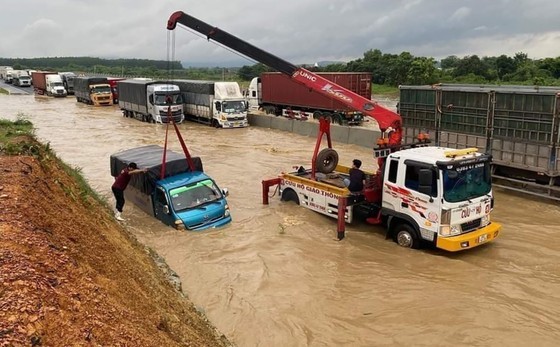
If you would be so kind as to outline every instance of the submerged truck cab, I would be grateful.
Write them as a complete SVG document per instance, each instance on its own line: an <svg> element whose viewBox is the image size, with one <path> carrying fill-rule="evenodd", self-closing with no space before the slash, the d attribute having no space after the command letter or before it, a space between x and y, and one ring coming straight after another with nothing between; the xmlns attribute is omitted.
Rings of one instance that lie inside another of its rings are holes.
<svg viewBox="0 0 560 347"><path fill-rule="evenodd" d="M163 148L156 145L150 145L127 150L111 155L110 159L111 173L115 178L130 162L135 162L140 169L148 169L147 173L133 176L125 192L126 199L133 203L146 213L154 217L162 222L179 230L187 230L198 231L223 226L230 223L232 219L226 198L228 194L227 189L221 189L211 177L204 173L201 160L197 157L192 157L196 171L189 170L186 158L182 155L167 149L166 156L166 173L164 178L160 178L163 154Z"/></svg>

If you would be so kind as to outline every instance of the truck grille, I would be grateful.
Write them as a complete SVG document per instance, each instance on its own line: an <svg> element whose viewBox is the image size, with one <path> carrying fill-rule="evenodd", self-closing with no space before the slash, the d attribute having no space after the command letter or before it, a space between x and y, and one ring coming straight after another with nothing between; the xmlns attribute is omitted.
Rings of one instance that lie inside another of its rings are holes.
<svg viewBox="0 0 560 347"><path fill-rule="evenodd" d="M229 121L244 120L245 118L245 116L234 116L232 117L227 117L228 122Z"/></svg>
<svg viewBox="0 0 560 347"><path fill-rule="evenodd" d="M188 229L194 229L199 228L205 225L214 223L215 222L223 218L223 216L218 216L203 222L191 225L188 226Z"/></svg>
<svg viewBox="0 0 560 347"><path fill-rule="evenodd" d="M480 227L481 223L481 218L477 219L464 223L461 224L462 231L463 233L472 231Z"/></svg>

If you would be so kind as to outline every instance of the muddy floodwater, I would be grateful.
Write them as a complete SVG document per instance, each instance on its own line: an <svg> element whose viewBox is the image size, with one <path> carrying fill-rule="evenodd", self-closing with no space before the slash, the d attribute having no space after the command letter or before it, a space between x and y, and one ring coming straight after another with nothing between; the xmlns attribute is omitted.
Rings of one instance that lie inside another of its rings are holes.
<svg viewBox="0 0 560 347"><path fill-rule="evenodd" d="M502 236L492 243L462 253L452 254L437 251L404 249L385 239L382 228L363 224L347 226L347 238L340 242L335 241L336 221L290 203L283 203L275 196L267 207L261 204L261 180L271 178L295 165L309 166L315 139L263 128L221 130L186 122L180 128L192 154L201 157L206 171L223 187L228 187L233 221L228 227L202 232L181 232L165 226L127 203L124 213L127 223L140 240L157 251L182 278L184 291L220 331L239 346L557 346L560 340L560 209L557 204L497 190L493 219L503 224ZM112 202L109 156L116 151L149 144L163 144L165 127L122 117L117 107L94 107L76 103L75 98L56 99L45 97L0 95L0 118L15 120L21 113L35 124L38 138L52 147L66 163L80 168L92 187ZM366 169L374 170L372 151L362 147L335 144L342 164L349 165L354 158L362 159ZM171 135L170 146L180 151L180 143Z"/></svg>

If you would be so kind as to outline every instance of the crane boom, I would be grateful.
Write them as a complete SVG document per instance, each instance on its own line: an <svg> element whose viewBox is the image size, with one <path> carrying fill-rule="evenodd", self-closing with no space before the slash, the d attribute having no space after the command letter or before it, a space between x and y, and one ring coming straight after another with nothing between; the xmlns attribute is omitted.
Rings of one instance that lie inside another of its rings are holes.
<svg viewBox="0 0 560 347"><path fill-rule="evenodd" d="M198 32L213 40L250 58L266 65L289 76L294 80L321 94L341 102L353 109L362 113L367 116L376 120L382 132L387 134L389 147L401 145L402 135L402 123L400 115L386 108L375 102L340 86L310 71L292 64L243 40L220 29L204 22L181 11L176 11L170 17L167 24L167 30L174 30L178 23Z"/></svg>

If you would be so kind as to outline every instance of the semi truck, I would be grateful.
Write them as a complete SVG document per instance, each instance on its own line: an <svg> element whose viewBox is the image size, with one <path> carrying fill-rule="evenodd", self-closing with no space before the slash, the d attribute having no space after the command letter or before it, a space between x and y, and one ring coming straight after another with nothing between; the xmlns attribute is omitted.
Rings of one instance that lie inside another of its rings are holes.
<svg viewBox="0 0 560 347"><path fill-rule="evenodd" d="M76 77L73 79L74 93L77 101L80 102L96 106L106 106L113 105L112 95L109 83L105 77Z"/></svg>
<svg viewBox="0 0 560 347"><path fill-rule="evenodd" d="M459 148L475 147L484 152L491 154L493 158L493 175L497 183L506 188L549 198L560 200L560 87L526 86L506 86L463 84L440 84L427 86L400 86L400 98L398 110L403 119L406 137L410 138L420 129L430 132L437 145Z"/></svg>
<svg viewBox="0 0 560 347"><path fill-rule="evenodd" d="M13 70L12 73L12 83L14 86L25 87L30 87L31 85L31 78L27 72L26 70Z"/></svg>
<svg viewBox="0 0 560 347"><path fill-rule="evenodd" d="M73 95L74 93L74 79L77 75L73 72L58 72L61 77L63 84L69 95Z"/></svg>
<svg viewBox="0 0 560 347"><path fill-rule="evenodd" d="M14 69L10 66L0 66L0 78L2 79L7 83L11 83L11 81L9 82L6 80L9 78L8 75L11 76L11 71Z"/></svg>
<svg viewBox="0 0 560 347"><path fill-rule="evenodd" d="M501 225L489 219L493 206L492 183L490 177L490 156L480 153L473 149L458 150L429 146L429 139L423 134L419 134L416 142L409 144L402 144L402 120L398 114L382 106L304 68L298 67L220 29L178 10L169 17L167 28L174 31L178 23L201 34L209 40L213 40L289 76L294 80L317 92L342 102L349 107L377 121L382 134L372 155L377 161L377 171L367 174L366 186L361 192L351 193L343 182L349 175L349 166L338 165L338 153L333 149L330 134L330 120L323 117L319 118L319 131L309 170L300 165L297 171L290 174L281 174L274 178L261 181L263 204L269 204L269 189L278 185L281 199L293 201L303 207L337 218L337 236L340 241L345 237L345 224L352 221L353 213L362 214L366 222L375 225L384 225L387 236L403 247L416 248L428 244L449 251L457 251L476 247L496 239L501 234ZM319 151L325 136L328 147Z"/></svg>
<svg viewBox="0 0 560 347"><path fill-rule="evenodd" d="M253 109L260 109L268 114L306 120L310 118L317 119L322 116L329 119L334 123L341 125L361 125L364 119L363 113L349 107L342 102L316 92L295 81L283 73L266 72L251 80L248 91L249 106ZM320 76L358 94L367 99L371 99L371 86L372 74L367 72L334 72L332 73L316 73Z"/></svg>
<svg viewBox="0 0 560 347"><path fill-rule="evenodd" d="M45 94L49 96L62 97L67 97L67 92L63 85L62 81L60 77L56 72L42 71L34 71L31 76L34 89L35 93L41 95Z"/></svg>
<svg viewBox="0 0 560 347"><path fill-rule="evenodd" d="M164 123L172 122L179 123L184 121L183 107L183 103L179 87L171 82L157 81L142 79L128 79L116 82L119 96L119 106L125 117L131 117L142 120L143 122Z"/></svg>
<svg viewBox="0 0 560 347"><path fill-rule="evenodd" d="M125 80L125 78L109 77L107 77L108 82L110 86L114 104L118 104L118 93L117 82L120 81Z"/></svg>
<svg viewBox="0 0 560 347"><path fill-rule="evenodd" d="M222 82L191 80L180 80L176 79L171 82L178 86L181 92L183 101L183 111L187 119L189 119L216 127L223 128L239 128L248 126L247 115L247 102L244 98L237 82Z"/></svg>
<svg viewBox="0 0 560 347"><path fill-rule="evenodd" d="M232 219L226 197L228 193L227 189L220 189L214 180L203 172L202 162L199 157L192 157L193 167L192 171L185 156L157 145L149 145L121 151L110 156L110 164L111 176L116 177L130 162L135 162L140 169L148 169L146 173L132 176L129 184L125 192L126 199L139 207L142 211L166 224L181 230L201 231L210 228L219 227L230 223ZM163 162L165 174L161 175ZM166 160L162 161L164 150Z"/></svg>

